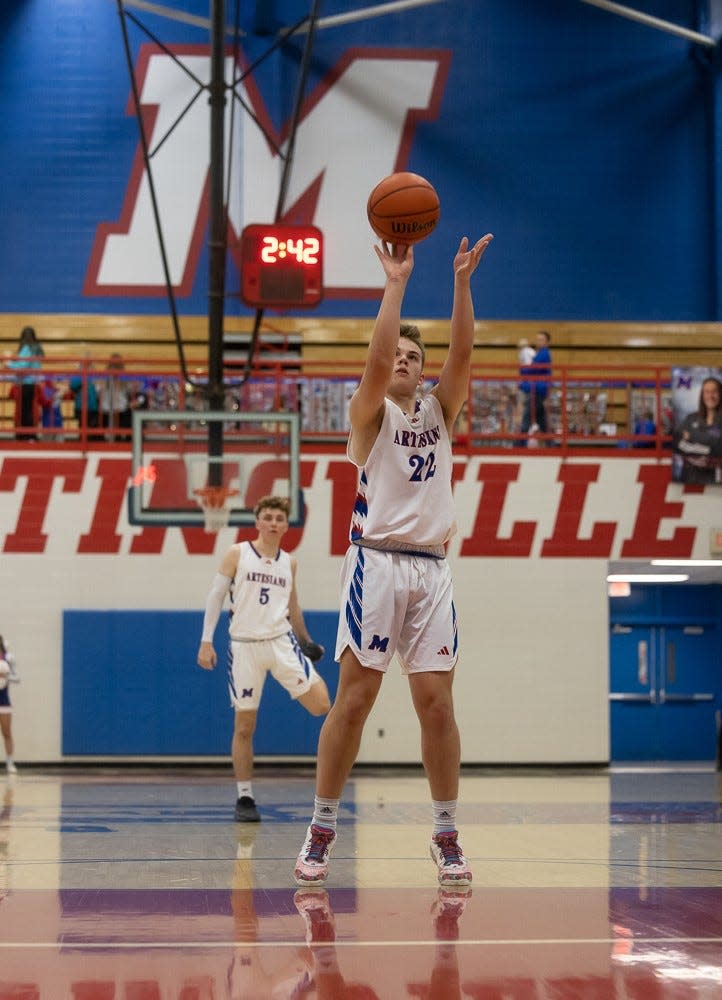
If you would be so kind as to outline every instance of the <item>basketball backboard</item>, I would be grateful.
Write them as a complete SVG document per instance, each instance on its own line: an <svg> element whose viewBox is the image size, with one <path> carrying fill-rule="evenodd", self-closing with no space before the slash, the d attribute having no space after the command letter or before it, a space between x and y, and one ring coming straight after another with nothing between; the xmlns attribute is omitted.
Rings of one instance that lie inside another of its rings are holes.
<svg viewBox="0 0 722 1000"><path fill-rule="evenodd" d="M133 412L132 478L128 496L129 520L131 524L165 526L205 526L206 519L200 500L209 487L222 487L228 509L228 525L235 526L255 524L253 508L262 496L270 494L288 496L291 504L289 520L294 526L302 523L303 513L299 471L300 435L298 414L289 412L161 411L144 410Z"/></svg>

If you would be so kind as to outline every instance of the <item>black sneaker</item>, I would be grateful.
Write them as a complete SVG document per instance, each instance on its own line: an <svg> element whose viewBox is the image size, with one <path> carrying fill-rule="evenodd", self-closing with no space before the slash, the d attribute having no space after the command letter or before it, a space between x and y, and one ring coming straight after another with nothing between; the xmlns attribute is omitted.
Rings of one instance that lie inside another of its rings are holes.
<svg viewBox="0 0 722 1000"><path fill-rule="evenodd" d="M248 796L240 796L237 800L235 807L235 820L238 822L248 823L253 822L260 822L261 818L253 798Z"/></svg>

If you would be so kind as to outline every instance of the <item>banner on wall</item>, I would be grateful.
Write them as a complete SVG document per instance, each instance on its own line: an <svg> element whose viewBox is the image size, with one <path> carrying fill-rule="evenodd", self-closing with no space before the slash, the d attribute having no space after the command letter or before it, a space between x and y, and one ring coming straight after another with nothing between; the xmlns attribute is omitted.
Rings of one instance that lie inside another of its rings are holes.
<svg viewBox="0 0 722 1000"><path fill-rule="evenodd" d="M674 430L674 452L672 466L672 481L693 484L722 484L722 369L705 367L673 368L672 399Z"/></svg>
<svg viewBox="0 0 722 1000"><path fill-rule="evenodd" d="M456 458L452 472L459 530L450 545L450 556L499 559L620 558L689 558L708 554L706 530L718 524L719 493L671 485L668 463L586 458L576 461L554 458L525 461L499 456ZM142 560L147 557L175 555L210 556L227 545L253 535L253 529L225 529L219 535L206 533L202 527L174 527L170 518L167 526L132 526L127 521L127 492L131 475L129 456L100 453L83 454L36 452L5 455L0 463L0 550L4 557L43 554L57 558L106 555ZM300 480L308 513L304 525L290 529L283 546L293 552L307 543L318 553L342 559L347 549L349 518L357 490L356 471L343 454L306 453L300 461ZM278 490L279 465L274 456L255 466L249 488L254 496ZM62 579L75 577L70 567Z"/></svg>
<svg viewBox="0 0 722 1000"><path fill-rule="evenodd" d="M461 238L495 233L494 247L475 282L479 315L486 319L714 321L716 226L707 186L699 183L719 143L708 112L716 81L689 58L689 45L660 31L644 31L624 18L601 15L586 4L519 0L446 0L445 4L326 0L298 107L296 91L307 33L284 33L282 46L253 24L252 9L273 9L289 29L309 6L303 0L239 5L249 22L237 46L227 39L225 127L229 246L247 224L275 222L282 176L292 160L282 208L285 221L316 225L324 233L324 299L314 310L321 317L374 317L384 278L366 216L367 194L391 171L409 170L429 178L440 194L442 215L432 237L419 245L404 304L408 316L446 320L452 307L452 262ZM204 315L208 307L208 189L211 146L207 84L211 70L211 44L205 19L172 17L172 8L208 8L206 1L125 4L141 10L128 22L128 47L152 161L153 192L141 145L124 40L115 3L47 0L4 0L0 3L3 79L3 198L0 202L0 228L9 247L0 272L0 300L4 312L55 316L60 330L66 314L167 314L166 266L182 316ZM247 318L253 311L238 298L238 256L229 252L227 312ZM694 21L690 0L658 0L672 22ZM165 254L161 254L155 227L156 209L165 235ZM617 239L622 218L626 239Z"/></svg>

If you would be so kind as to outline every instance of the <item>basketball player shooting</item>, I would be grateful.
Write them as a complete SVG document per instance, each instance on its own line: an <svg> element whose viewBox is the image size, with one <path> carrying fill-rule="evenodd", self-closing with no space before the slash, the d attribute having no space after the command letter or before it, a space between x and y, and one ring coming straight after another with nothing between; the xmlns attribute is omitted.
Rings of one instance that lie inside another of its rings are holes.
<svg viewBox="0 0 722 1000"><path fill-rule="evenodd" d="M453 259L453 302L448 353L436 386L426 395L421 395L425 353L418 328L401 324L401 309L414 262L414 248L382 242L374 249L387 278L361 381L350 403L347 455L358 470L358 490L351 520L350 543L342 571L340 611L335 657L340 663L338 693L321 731L318 749L314 813L293 874L298 885L321 885L327 877L329 856L335 841L340 796L359 749L363 729L394 653L409 681L411 697L421 728L421 756L430 787L433 809L433 825L430 850L442 886L469 886L473 875L459 843L456 822L460 760L460 739L453 708L452 685L458 654L451 576L444 550L456 527L452 491L452 429L468 393L474 333L474 314L470 280L493 237L488 234L471 246L464 236Z"/></svg>

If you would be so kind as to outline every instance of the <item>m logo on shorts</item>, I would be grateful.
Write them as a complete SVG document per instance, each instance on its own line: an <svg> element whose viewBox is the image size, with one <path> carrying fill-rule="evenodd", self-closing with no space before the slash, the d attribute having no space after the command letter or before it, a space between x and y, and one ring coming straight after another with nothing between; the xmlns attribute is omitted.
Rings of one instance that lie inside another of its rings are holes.
<svg viewBox="0 0 722 1000"><path fill-rule="evenodd" d="M389 642L389 637L380 638L379 634L374 634L373 638L368 648L371 650L378 650L385 653Z"/></svg>
<svg viewBox="0 0 722 1000"><path fill-rule="evenodd" d="M253 696L253 690L252 688L248 689L244 688L243 690L242 688L241 698L249 698Z"/></svg>

